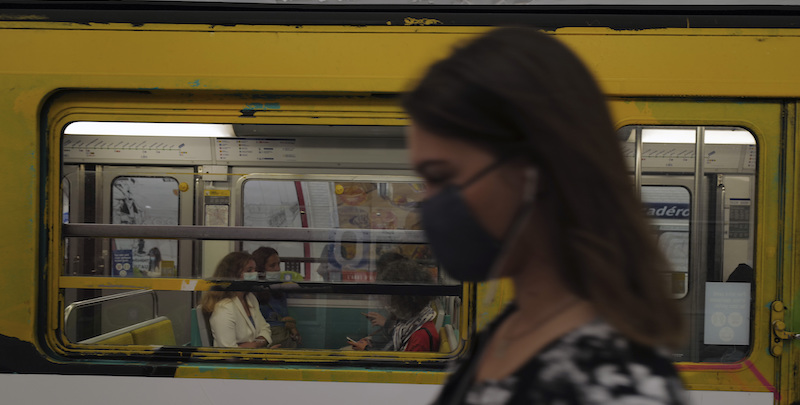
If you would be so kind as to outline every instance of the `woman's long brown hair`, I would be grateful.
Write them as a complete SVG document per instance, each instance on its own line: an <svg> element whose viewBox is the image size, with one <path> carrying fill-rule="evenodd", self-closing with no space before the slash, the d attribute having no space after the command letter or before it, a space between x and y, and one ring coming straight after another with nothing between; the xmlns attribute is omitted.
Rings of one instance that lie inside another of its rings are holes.
<svg viewBox="0 0 800 405"><path fill-rule="evenodd" d="M642 207L634 192L604 97L588 70L573 53L558 41L532 28L500 28L456 49L451 56L433 65L414 89L404 96L403 105L415 123L436 134L470 141L495 152L501 158L522 156L538 167L549 198L555 199L554 240L564 282L573 292L592 303L601 316L630 338L643 344L677 346L683 344L683 320L676 304L661 281L661 273L670 271L669 265L647 229Z"/></svg>
<svg viewBox="0 0 800 405"><path fill-rule="evenodd" d="M242 270L250 260L254 260L248 252L231 252L224 257L218 264L213 274L212 279L227 280L232 280L239 279ZM235 296L235 291L206 291L202 293L201 306L202 310L209 314L213 312L214 308L218 302L225 298L231 298Z"/></svg>

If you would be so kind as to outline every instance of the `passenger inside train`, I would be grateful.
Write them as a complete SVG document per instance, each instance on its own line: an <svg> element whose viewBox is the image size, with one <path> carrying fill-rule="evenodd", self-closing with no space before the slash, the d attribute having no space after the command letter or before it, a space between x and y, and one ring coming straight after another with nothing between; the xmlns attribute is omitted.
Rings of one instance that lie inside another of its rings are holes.
<svg viewBox="0 0 800 405"><path fill-rule="evenodd" d="M296 281L301 289L288 295L288 314L294 318L305 350L331 350L341 348L347 336L357 339L372 334L372 350L382 349L388 342L362 313L381 312L384 306L372 297L388 293L377 281L377 258L385 251L395 251L423 266L442 289L431 289L436 301L438 333L445 325L457 330L462 318L458 308L465 292L441 270L422 236L406 233L420 229L419 203L426 188L414 177L393 178L369 174L369 180L306 176L283 179L268 173L272 168L249 156L235 161L202 160L210 146L233 141L227 138L209 139L161 137L166 142L188 142L190 162L227 163L227 176L212 177L163 158L150 160L152 166L134 169L119 163L120 156L99 147L88 149L98 167L93 170L81 166L85 156L65 147L65 165L63 215L70 226L91 223L133 226L140 225L219 225L218 232L231 232L228 240L153 238L133 232L110 238L65 237L64 276L94 277L81 282L69 278L72 287L65 288L65 339L71 342L132 345L167 344L167 339L115 343L131 329L167 318L177 346L213 346L208 319L196 316L202 292L164 290L165 282L151 291L104 290L106 283L97 277L183 279L182 285L211 277L219 261L232 250L252 252L265 245L280 251L280 279ZM693 317L692 344L673 353L673 361L727 362L751 350L751 292L728 278L739 263L754 263L757 146L753 134L742 128L717 126L693 127L627 125L617 131L628 167L633 169L639 137L643 159L637 181L652 231L671 266L662 276L674 300L680 301L686 314L707 314ZM143 138L123 135L70 135L65 140L70 144L93 145L102 142L141 142ZM713 294L734 295L740 308L707 310L706 297ZM699 184L691 175L696 163L692 157L700 145L708 157ZM306 228L302 241L282 241L282 228ZM275 236L235 238L251 227L268 228ZM362 156L333 141L329 149L356 159ZM715 312L722 312L738 326L710 322ZM242 137L234 142L254 147L263 140ZM90 183L100 185L103 191L96 193L81 186ZM248 273L260 280L276 275ZM201 200L190 198L197 193L210 194ZM307 127L318 134L328 127ZM702 129L704 142L694 141ZM691 219L705 225L696 230Z"/></svg>
<svg viewBox="0 0 800 405"><path fill-rule="evenodd" d="M367 350L375 347L388 351L399 351L434 352L439 350L439 335L434 324L438 313L431 306L434 297L413 295L390 295L387 302L388 317L378 312L369 312L363 315L369 319L371 324L381 328L371 334L357 341L347 340L354 350ZM384 253L377 261L377 281L423 284L430 284L434 282L430 273L417 263L396 252Z"/></svg>
<svg viewBox="0 0 800 405"><path fill-rule="evenodd" d="M210 326L213 338L213 346L218 347L261 348L269 346L272 342L271 328L261 313L258 301L254 294L241 291L205 291L202 297L202 309L210 314ZM231 252L220 261L213 275L213 279L248 279L247 274L256 274L256 264L252 255L246 252Z"/></svg>
<svg viewBox="0 0 800 405"><path fill-rule="evenodd" d="M297 348L301 341L301 337L295 319L289 315L287 296L284 291L274 290L268 290L257 293L260 311L271 328L272 340L271 347L278 346L285 348ZM276 281L281 279L282 273L280 269L280 256L274 248L263 246L252 252L258 274L263 274L266 281Z"/></svg>

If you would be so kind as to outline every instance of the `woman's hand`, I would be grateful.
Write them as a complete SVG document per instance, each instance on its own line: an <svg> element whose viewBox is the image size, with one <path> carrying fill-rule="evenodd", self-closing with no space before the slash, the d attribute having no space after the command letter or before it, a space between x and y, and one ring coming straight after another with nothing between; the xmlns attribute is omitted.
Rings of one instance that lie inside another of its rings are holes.
<svg viewBox="0 0 800 405"><path fill-rule="evenodd" d="M368 318L373 326L378 326L382 327L384 326L386 322L386 318L382 315L380 313L374 312L369 312L363 315Z"/></svg>
<svg viewBox="0 0 800 405"><path fill-rule="evenodd" d="M301 339L299 332L296 326L296 321L291 317L288 316L281 318L281 321L285 322L285 326L289 333L291 339L300 343Z"/></svg>
<svg viewBox="0 0 800 405"><path fill-rule="evenodd" d="M371 346L371 341L367 338L363 338L358 341L352 341L348 340L348 342L353 348L353 350L362 351L366 350L367 348Z"/></svg>
<svg viewBox="0 0 800 405"><path fill-rule="evenodd" d="M302 342L302 339L300 335L298 330L295 328L290 330L290 335L291 339L295 341L299 344Z"/></svg>
<svg viewBox="0 0 800 405"><path fill-rule="evenodd" d="M267 346L268 344L267 340L264 337L260 336L255 339L254 341L250 342L239 343L238 346L241 348L262 348Z"/></svg>

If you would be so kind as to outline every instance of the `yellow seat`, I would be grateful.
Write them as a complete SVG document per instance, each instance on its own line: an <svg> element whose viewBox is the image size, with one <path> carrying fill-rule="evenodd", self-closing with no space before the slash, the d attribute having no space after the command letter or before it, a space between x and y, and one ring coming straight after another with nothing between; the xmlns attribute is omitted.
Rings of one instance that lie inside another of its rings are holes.
<svg viewBox="0 0 800 405"><path fill-rule="evenodd" d="M172 323L168 318L162 316L157 318L153 322L135 329L130 332L133 337L133 344L142 345L175 345L176 343Z"/></svg>
<svg viewBox="0 0 800 405"><path fill-rule="evenodd" d="M440 344L439 351L442 353L449 353L457 349L459 345L458 339L456 335L453 327L450 323L440 328L439 332Z"/></svg>
<svg viewBox="0 0 800 405"><path fill-rule="evenodd" d="M439 352L444 353L448 353L452 351L448 340L445 335L446 333L446 328L442 326L439 330L440 345L439 346Z"/></svg>
<svg viewBox="0 0 800 405"><path fill-rule="evenodd" d="M161 316L156 318L145 321L79 342L81 344L125 345L175 345L176 341L171 321L167 317Z"/></svg>

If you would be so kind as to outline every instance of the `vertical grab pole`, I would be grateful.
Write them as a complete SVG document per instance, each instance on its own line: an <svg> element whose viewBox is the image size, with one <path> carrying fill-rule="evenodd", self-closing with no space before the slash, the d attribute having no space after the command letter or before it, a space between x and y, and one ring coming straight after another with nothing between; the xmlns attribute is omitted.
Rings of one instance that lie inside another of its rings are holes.
<svg viewBox="0 0 800 405"><path fill-rule="evenodd" d="M691 200L690 253L690 281L689 288L695 292L691 296L690 320L691 336L690 361L699 361L702 342L700 338L704 327L704 320L705 286L706 278L703 269L704 262L702 254L703 238L703 223L707 220L705 212L701 210L702 182L704 175L704 148L705 128L699 125L696 129L695 150L695 171L693 181L693 192Z"/></svg>
<svg viewBox="0 0 800 405"><path fill-rule="evenodd" d="M725 214L726 192L723 174L716 174L716 184L715 219L714 230L715 228L714 247L714 259L713 273L715 281L724 281L724 271L723 264L724 250Z"/></svg>
<svg viewBox="0 0 800 405"><path fill-rule="evenodd" d="M634 178L636 195L641 197L642 179L642 157L643 153L642 149L643 147L642 126L636 126L634 132L635 130L635 135L634 172Z"/></svg>

